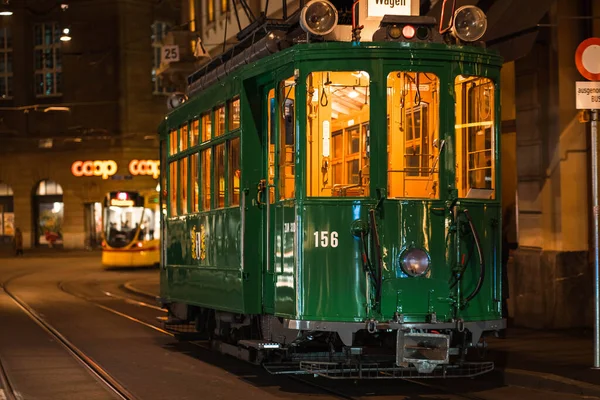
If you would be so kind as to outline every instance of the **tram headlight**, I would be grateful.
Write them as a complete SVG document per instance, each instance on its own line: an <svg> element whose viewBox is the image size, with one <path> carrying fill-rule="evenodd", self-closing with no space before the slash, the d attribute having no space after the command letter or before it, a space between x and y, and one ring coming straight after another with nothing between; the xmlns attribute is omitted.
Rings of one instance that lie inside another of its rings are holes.
<svg viewBox="0 0 600 400"><path fill-rule="evenodd" d="M476 41L483 36L487 28L487 19L485 13L479 8L475 6L464 6L457 9L454 15L452 31L453 35L463 42L471 42Z"/></svg>
<svg viewBox="0 0 600 400"><path fill-rule="evenodd" d="M426 251L418 248L413 248L405 251L400 257L400 266L403 272L412 277L416 277L421 276L427 273L430 267L430 258Z"/></svg>
<svg viewBox="0 0 600 400"><path fill-rule="evenodd" d="M311 34L321 36L327 35L329 33L337 26L338 18L337 8L327 0L312 0L305 5L301 12L299 21L303 30Z"/></svg>

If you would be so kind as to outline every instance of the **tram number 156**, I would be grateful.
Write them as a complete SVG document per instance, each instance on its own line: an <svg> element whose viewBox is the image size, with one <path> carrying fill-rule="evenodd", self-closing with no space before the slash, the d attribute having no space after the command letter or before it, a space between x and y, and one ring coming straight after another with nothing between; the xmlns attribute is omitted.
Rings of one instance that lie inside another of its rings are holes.
<svg viewBox="0 0 600 400"><path fill-rule="evenodd" d="M334 231L330 232L326 231L314 231L315 243L315 247L334 247L334 248L338 246L338 232Z"/></svg>

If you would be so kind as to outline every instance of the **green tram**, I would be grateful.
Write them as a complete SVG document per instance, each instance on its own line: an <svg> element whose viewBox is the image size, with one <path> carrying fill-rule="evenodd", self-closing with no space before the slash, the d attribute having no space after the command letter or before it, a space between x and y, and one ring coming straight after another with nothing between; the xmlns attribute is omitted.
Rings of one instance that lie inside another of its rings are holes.
<svg viewBox="0 0 600 400"><path fill-rule="evenodd" d="M289 31L271 31L254 45L218 67L206 67L189 78L188 96L168 114L160 127L163 199L161 275L161 302L170 312L165 327L184 336L210 338L221 351L251 359L275 373L311 373L333 378L379 378L475 376L493 370L493 362L470 357L485 345L484 336L505 328L502 312L500 168L500 57L483 48L454 40L450 45L426 17L396 19L385 16L382 21L378 41L289 41ZM407 23L422 37L403 41ZM314 0L311 4L334 7L324 0Z"/></svg>

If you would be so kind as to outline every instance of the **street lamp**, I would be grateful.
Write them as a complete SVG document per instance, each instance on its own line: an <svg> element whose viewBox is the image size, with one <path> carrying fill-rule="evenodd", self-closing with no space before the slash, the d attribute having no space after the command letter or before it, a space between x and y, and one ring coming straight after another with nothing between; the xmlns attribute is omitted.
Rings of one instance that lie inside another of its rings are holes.
<svg viewBox="0 0 600 400"><path fill-rule="evenodd" d="M66 27L67 28L63 28L60 38L61 41L66 42L71 40L72 38L70 34L70 28Z"/></svg>
<svg viewBox="0 0 600 400"><path fill-rule="evenodd" d="M12 8L9 3L9 0L2 0L2 5L0 8L0 16L11 16L13 13Z"/></svg>

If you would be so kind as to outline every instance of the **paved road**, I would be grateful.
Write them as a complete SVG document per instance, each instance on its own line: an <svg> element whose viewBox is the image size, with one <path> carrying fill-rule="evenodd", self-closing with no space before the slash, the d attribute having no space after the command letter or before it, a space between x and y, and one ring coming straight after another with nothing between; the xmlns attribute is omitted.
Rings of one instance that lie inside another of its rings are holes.
<svg viewBox="0 0 600 400"><path fill-rule="evenodd" d="M151 269L116 271L102 271L98 255L70 254L66 257L29 257L22 259L0 258L0 282L4 282L8 290L19 297L83 352L109 373L140 400L164 399L305 399L359 398L364 399L501 399L512 398L555 400L584 398L581 393L594 394L592 384L587 390L577 382L549 380L557 386L540 385L537 374L519 381L510 380L500 371L472 380L434 381L429 387L403 381L338 382L307 378L309 384L283 377L270 375L261 368L211 352L193 343L181 343L152 327L159 327L156 318L165 314L148 297L156 292L158 271ZM78 363L69 358L41 328L27 319L23 313L5 294L0 299L0 357L10 378L24 399L114 399L114 395L109 392ZM492 346L506 347L505 353L511 356L517 353L510 349L512 341L508 340ZM541 361L528 356L527 363L534 364ZM327 387L326 391L314 384ZM564 361L574 363L575 358Z"/></svg>

